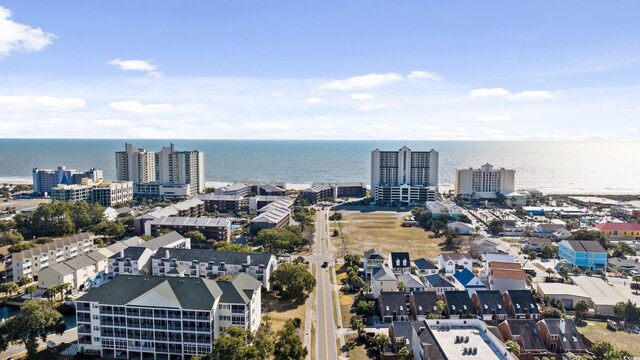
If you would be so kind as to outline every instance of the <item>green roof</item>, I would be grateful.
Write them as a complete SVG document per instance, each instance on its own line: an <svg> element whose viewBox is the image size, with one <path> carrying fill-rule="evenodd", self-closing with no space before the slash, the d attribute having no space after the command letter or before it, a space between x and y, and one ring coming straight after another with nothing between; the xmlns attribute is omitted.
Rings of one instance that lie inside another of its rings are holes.
<svg viewBox="0 0 640 360"><path fill-rule="evenodd" d="M127 305L153 307L177 308L209 311L214 307L216 299L222 297L222 290L215 281L207 279L184 277L166 277L154 276L150 277L126 275L121 275L97 288L93 288L77 300L81 302L97 302L101 304L116 305Z"/></svg>

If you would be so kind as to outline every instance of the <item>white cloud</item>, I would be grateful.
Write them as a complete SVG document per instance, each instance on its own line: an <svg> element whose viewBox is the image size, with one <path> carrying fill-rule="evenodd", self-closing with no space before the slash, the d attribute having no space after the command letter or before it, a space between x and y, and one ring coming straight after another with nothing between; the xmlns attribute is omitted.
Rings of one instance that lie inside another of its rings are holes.
<svg viewBox="0 0 640 360"><path fill-rule="evenodd" d="M173 106L167 103L147 104L142 104L137 101L132 100L128 101L123 101L113 102L109 104L108 109L118 112L128 113L144 115L163 113L173 110Z"/></svg>
<svg viewBox="0 0 640 360"><path fill-rule="evenodd" d="M372 94L368 93L353 93L355 94L351 94L351 99L356 100L371 100L375 98L376 98L376 96Z"/></svg>
<svg viewBox="0 0 640 360"><path fill-rule="evenodd" d="M428 80L435 81L439 81L443 80L443 78L437 74L432 72L424 71L412 71L411 73L407 75L407 79L411 80L409 81Z"/></svg>
<svg viewBox="0 0 640 360"><path fill-rule="evenodd" d="M469 92L468 95L471 97L504 97L510 95L511 93L507 90L503 88L479 88L481 89L476 89Z"/></svg>
<svg viewBox="0 0 640 360"><path fill-rule="evenodd" d="M56 36L45 32L39 28L34 28L28 25L18 23L11 20L12 12L8 9L0 6L0 60L14 51L27 51L25 52L39 51L51 43Z"/></svg>
<svg viewBox="0 0 640 360"><path fill-rule="evenodd" d="M476 89L469 92L468 95L473 98L481 98L494 97L503 98L507 100L513 101L526 100L544 100L557 98L556 95L548 91L522 91L514 94L506 89L502 88L482 88L480 89Z"/></svg>
<svg viewBox="0 0 640 360"><path fill-rule="evenodd" d="M356 109L359 111L369 111L387 109L391 108L391 105L390 105L386 103L366 103L368 104L363 104L358 106Z"/></svg>
<svg viewBox="0 0 640 360"><path fill-rule="evenodd" d="M246 124L248 129L253 130L263 131L276 130L286 130L291 128L291 124L284 122L254 122Z"/></svg>
<svg viewBox="0 0 640 360"><path fill-rule="evenodd" d="M62 98L49 96L4 96L0 95L0 109L6 111L23 111L27 110L46 111L56 111L61 112L84 108L86 104L85 100L80 98L74 98L66 97Z"/></svg>
<svg viewBox="0 0 640 360"><path fill-rule="evenodd" d="M453 132L461 133L462 132L467 132L467 129L462 127L455 127L451 129Z"/></svg>
<svg viewBox="0 0 640 360"><path fill-rule="evenodd" d="M421 125L423 126L419 126L416 128L420 130L431 131L440 130L443 128L439 126L429 125Z"/></svg>
<svg viewBox="0 0 640 360"><path fill-rule="evenodd" d="M541 83L545 81L543 80L545 79L539 78L532 80L537 83Z"/></svg>
<svg viewBox="0 0 640 360"><path fill-rule="evenodd" d="M128 60L122 60L118 58L117 59L111 60L108 64L116 66L121 70L126 71L137 71L146 72L148 76L161 77L162 73L158 72L156 65L152 64L150 60L134 60L136 59Z"/></svg>
<svg viewBox="0 0 640 360"><path fill-rule="evenodd" d="M311 97L307 99L306 98L306 102L310 104L318 104L326 102L324 101L326 100L316 97Z"/></svg>
<svg viewBox="0 0 640 360"><path fill-rule="evenodd" d="M474 119L475 122L509 122L511 121L511 117L509 116L481 116Z"/></svg>
<svg viewBox="0 0 640 360"><path fill-rule="evenodd" d="M134 123L130 121L118 119L102 119L104 120L99 120L95 121L95 125L99 126L110 127L120 128L121 127L128 127L134 125Z"/></svg>
<svg viewBox="0 0 640 360"><path fill-rule="evenodd" d="M344 90L365 89L369 89L391 83L397 82L402 80L402 76L396 73L372 73L366 75L356 76L338 80L333 80L321 85L319 89L326 90Z"/></svg>

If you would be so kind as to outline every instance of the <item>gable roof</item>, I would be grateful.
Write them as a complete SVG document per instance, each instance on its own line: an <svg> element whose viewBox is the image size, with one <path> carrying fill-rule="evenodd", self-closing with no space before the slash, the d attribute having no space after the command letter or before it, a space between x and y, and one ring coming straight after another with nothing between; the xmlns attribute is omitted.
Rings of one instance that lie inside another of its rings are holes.
<svg viewBox="0 0 640 360"><path fill-rule="evenodd" d="M377 250L375 249L372 249L364 251L364 257L368 259L384 259L384 256Z"/></svg>
<svg viewBox="0 0 640 360"><path fill-rule="evenodd" d="M501 293L497 290L478 290L474 293L477 297L480 308L480 312L484 314L493 314L493 310L497 314L506 314L506 310Z"/></svg>
<svg viewBox="0 0 640 360"><path fill-rule="evenodd" d="M592 240L565 240L560 244L565 243L575 251L578 252L606 253L606 251L598 241Z"/></svg>
<svg viewBox="0 0 640 360"><path fill-rule="evenodd" d="M612 231L616 230L621 231L640 231L640 223L628 223L608 222L603 223L599 223L594 225L594 229L595 228L602 231Z"/></svg>
<svg viewBox="0 0 640 360"><path fill-rule="evenodd" d="M216 281L201 278L152 276L148 277L140 276L122 275L96 288L92 288L76 301L97 302L110 305L145 304L158 307L161 302L163 307L167 307L210 311L213 307L217 298L221 298L222 292Z"/></svg>
<svg viewBox="0 0 640 360"><path fill-rule="evenodd" d="M464 268L464 269L453 274L453 277L460 283L464 286L465 286L472 280L477 276L474 274L466 268Z"/></svg>
<svg viewBox="0 0 640 360"><path fill-rule="evenodd" d="M441 274L433 274L425 277L425 281L429 283L432 287L437 288L455 288L455 286Z"/></svg>
<svg viewBox="0 0 640 360"><path fill-rule="evenodd" d="M537 305L530 290L507 290L506 292L510 298L512 306L516 314L520 314L525 313L525 309L529 314L536 314L540 312Z"/></svg>
<svg viewBox="0 0 640 360"><path fill-rule="evenodd" d="M268 253L256 253L234 252L218 251L210 249L195 249L173 248L166 248L162 247L152 257L154 260L169 261L174 258L177 261L197 261L201 263L207 263L211 262L217 264L221 263L230 264L244 264L248 262L248 266L258 266L262 265L266 267L271 260L275 260L275 256ZM167 257L167 252L169 256Z"/></svg>
<svg viewBox="0 0 640 360"><path fill-rule="evenodd" d="M526 274L523 270L519 269L503 269L497 268L499 269L492 269L490 274L492 278L506 279L519 280L525 282L527 279Z"/></svg>
<svg viewBox="0 0 640 360"><path fill-rule="evenodd" d="M114 260L118 259L125 260L123 259L137 260L141 257L147 248L140 246L132 246L126 248L120 252L114 254L108 259L112 259Z"/></svg>
<svg viewBox="0 0 640 360"><path fill-rule="evenodd" d="M428 259L424 258L420 258L413 261L415 266L419 269L422 270L437 270L438 268L436 264L432 261Z"/></svg>
<svg viewBox="0 0 640 360"><path fill-rule="evenodd" d="M472 304L467 291L445 291L444 294L445 300L449 314L459 314L460 310L464 314L474 311L473 310Z"/></svg>
<svg viewBox="0 0 640 360"><path fill-rule="evenodd" d="M470 255L465 253L441 253L439 256L446 262L450 260L453 261L467 260L471 261L472 260Z"/></svg>
<svg viewBox="0 0 640 360"><path fill-rule="evenodd" d="M413 337L414 328L410 321L393 321L390 326L390 329L393 328L393 332L394 338L403 337L405 342L404 346L405 345L411 348L411 341Z"/></svg>
<svg viewBox="0 0 640 360"><path fill-rule="evenodd" d="M389 267L383 265L383 266L378 267L374 268L372 276L376 281L391 280L396 281L396 277L392 270L388 268Z"/></svg>
<svg viewBox="0 0 640 360"><path fill-rule="evenodd" d="M411 263L409 253L407 252L391 252L390 255L390 266L394 268L399 267L411 267Z"/></svg>
<svg viewBox="0 0 640 360"><path fill-rule="evenodd" d="M520 337L520 343L523 348L524 352L538 350L546 351L546 348L542 339L541 338L535 321L531 319L508 319L503 322L509 327L512 336L516 335Z"/></svg>
<svg viewBox="0 0 640 360"><path fill-rule="evenodd" d="M407 307L404 293L392 291L393 292L382 291L378 299L380 306L382 316L389 316L394 315L408 315Z"/></svg>
<svg viewBox="0 0 640 360"><path fill-rule="evenodd" d="M578 332L574 322L572 319L553 318L547 318L540 321L547 327L550 334L559 335L559 337L562 342L565 351L578 350L586 352L587 348L581 336Z"/></svg>
<svg viewBox="0 0 640 360"><path fill-rule="evenodd" d="M413 300L413 304L414 308L413 310L416 315L425 315L431 312L437 312L435 305L439 299L435 291L413 291L410 296Z"/></svg>
<svg viewBox="0 0 640 360"><path fill-rule="evenodd" d="M488 264L489 269L493 270L498 269L502 269L517 270L521 269L521 265L519 263L513 262L490 261Z"/></svg>
<svg viewBox="0 0 640 360"><path fill-rule="evenodd" d="M400 282L400 281L404 283L405 284L407 289L410 288L424 288L425 286L422 282L419 277L413 274L402 274L397 276L397 281Z"/></svg>

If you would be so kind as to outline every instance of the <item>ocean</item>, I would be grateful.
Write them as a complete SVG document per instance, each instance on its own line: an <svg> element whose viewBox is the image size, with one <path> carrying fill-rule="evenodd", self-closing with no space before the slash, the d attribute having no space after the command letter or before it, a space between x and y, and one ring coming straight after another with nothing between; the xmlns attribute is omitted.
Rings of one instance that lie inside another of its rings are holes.
<svg viewBox="0 0 640 360"><path fill-rule="evenodd" d="M441 189L453 189L455 169L481 166L488 162L498 167L516 169L516 189L534 188L550 194L640 194L640 141L612 142L601 141L551 142L503 141L499 142L449 141L320 141L298 140L174 140L177 150L200 150L205 152L205 176L208 184L220 184L242 180L265 181L283 181L298 188L314 182L370 182L370 152L377 148L381 150L396 150L405 145L414 150L436 150L440 152L439 181ZM169 140L11 139L0 139L0 182L31 182L31 167L50 168L63 165L80 171L93 167L103 170L106 180L115 178L115 151L124 149L125 141L149 150L159 150L173 141Z"/></svg>

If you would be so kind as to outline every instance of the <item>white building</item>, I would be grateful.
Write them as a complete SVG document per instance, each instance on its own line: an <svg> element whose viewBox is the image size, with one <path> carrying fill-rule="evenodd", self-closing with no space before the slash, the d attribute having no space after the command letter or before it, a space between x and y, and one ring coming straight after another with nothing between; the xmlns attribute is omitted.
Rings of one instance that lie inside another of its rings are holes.
<svg viewBox="0 0 640 360"><path fill-rule="evenodd" d="M95 181L87 179L83 179L81 184L76 184L68 185L60 184L51 189L51 199L58 201L76 203L74 202L85 201L89 203L98 203L103 207L109 207L127 202L133 199L133 183L129 181L103 181L101 180Z"/></svg>
<svg viewBox="0 0 640 360"><path fill-rule="evenodd" d="M445 269L445 274L449 276L453 275L455 272L466 268L470 271L472 271L472 259L469 254L459 253L441 253L438 257L439 269Z"/></svg>
<svg viewBox="0 0 640 360"><path fill-rule="evenodd" d="M291 223L291 215L293 207L293 203L288 197L283 199L268 203L268 204L258 210L259 215L252 219L250 223L251 227L256 229L277 228L283 228L289 226Z"/></svg>
<svg viewBox="0 0 640 360"><path fill-rule="evenodd" d="M371 152L371 188L372 202L381 205L400 205L423 204L427 201L435 200L438 189L438 152L434 150L426 151L412 151L406 146L397 151L381 151L377 149Z"/></svg>
<svg viewBox="0 0 640 360"><path fill-rule="evenodd" d="M68 169L62 165L62 167L58 167L54 170L50 169L41 169L36 167L32 169L33 187L34 193L42 195L50 194L53 188L61 184L66 185L77 184L81 184L83 179L88 179L93 181L97 181L103 178L103 171L93 168L85 172L78 172L74 169Z"/></svg>
<svg viewBox="0 0 640 360"><path fill-rule="evenodd" d="M381 292L393 291L397 291L397 279L393 271L386 266L382 265L382 266L373 268L373 273L371 279L371 287L374 297L378 298Z"/></svg>
<svg viewBox="0 0 640 360"><path fill-rule="evenodd" d="M136 190L141 191L141 195L165 194L174 197L183 197L183 191L190 191L189 196L193 196L203 191L205 186L204 171L204 153L200 151L176 151L173 143L168 147L163 147L161 151L154 152L136 148L131 144L125 143L125 150L116 152L116 174L118 180L131 181L136 184L142 184L151 183L158 184L157 191L155 187L136 186ZM190 185L187 187L180 186L173 189L168 185Z"/></svg>
<svg viewBox="0 0 640 360"><path fill-rule="evenodd" d="M266 253L225 252L205 249L160 248L151 259L151 273L155 276L175 276L204 277L208 278L241 273L248 274L262 283L266 290L271 290L269 279L277 267L277 260L274 255Z"/></svg>
<svg viewBox="0 0 640 360"><path fill-rule="evenodd" d="M427 201L425 204L427 210L431 213L434 218L437 218L449 216L454 218L458 220L463 213L463 209L457 205L453 200L447 199L448 200L436 201Z"/></svg>
<svg viewBox="0 0 640 360"><path fill-rule="evenodd" d="M206 355L212 351L212 343L226 327L235 326L254 332L259 328L261 317L261 283L245 274L240 274L231 281L216 281L199 278L187 278L128 276L121 276L97 288L92 289L76 301L78 332L78 346L83 348L85 353L94 354L107 358L174 359L187 359L194 355Z"/></svg>
<svg viewBox="0 0 640 360"><path fill-rule="evenodd" d="M456 221L447 224L447 228L452 231L456 232L457 234L464 235L470 235L474 233L475 232L475 228L470 224L458 221Z"/></svg>
<svg viewBox="0 0 640 360"><path fill-rule="evenodd" d="M172 248L189 249L191 245L190 238L186 238L178 233L174 231L167 234L145 241L139 237L134 237L124 240L118 243L124 245L120 250L109 257L108 264L108 275L112 277L123 274L130 274L137 275L143 273L142 268L150 272L151 258L160 248Z"/></svg>
<svg viewBox="0 0 640 360"><path fill-rule="evenodd" d="M503 168L494 168L492 164L487 163L478 169L469 168L456 171L455 185L455 195L460 197L477 199L492 198L496 198L496 193L500 193L506 196L515 191L515 184L514 180L515 174L515 170L510 170Z"/></svg>
<svg viewBox="0 0 640 360"><path fill-rule="evenodd" d="M53 286L60 285L66 283L71 283L74 289L83 290L103 282L106 278L106 274L108 263L108 257L97 251L93 251L88 253L57 264L44 269L38 274L38 285L40 288L47 289Z"/></svg>
<svg viewBox="0 0 640 360"><path fill-rule="evenodd" d="M26 276L34 278L38 275L40 271L46 268L94 250L94 235L90 233L80 233L80 234L63 238L57 239L51 242L40 245L36 247L12 254L11 261L6 263L7 271L7 278L16 283L21 278Z"/></svg>

